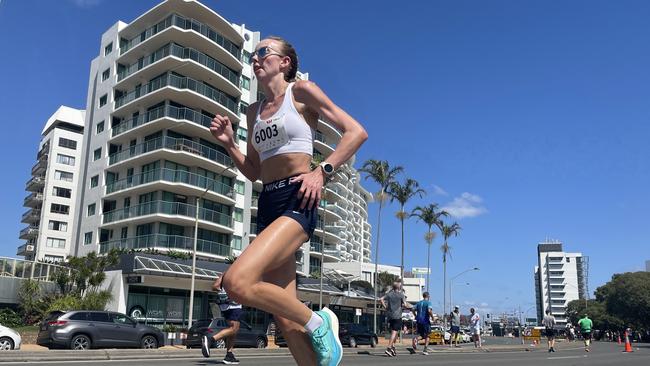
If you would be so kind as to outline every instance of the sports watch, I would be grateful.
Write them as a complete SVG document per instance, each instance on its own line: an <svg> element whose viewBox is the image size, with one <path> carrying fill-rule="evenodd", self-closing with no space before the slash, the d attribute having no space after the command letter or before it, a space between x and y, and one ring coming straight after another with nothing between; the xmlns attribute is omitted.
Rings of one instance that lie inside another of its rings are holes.
<svg viewBox="0 0 650 366"><path fill-rule="evenodd" d="M330 177L334 172L334 166L330 163L324 161L319 164L325 174L326 177Z"/></svg>

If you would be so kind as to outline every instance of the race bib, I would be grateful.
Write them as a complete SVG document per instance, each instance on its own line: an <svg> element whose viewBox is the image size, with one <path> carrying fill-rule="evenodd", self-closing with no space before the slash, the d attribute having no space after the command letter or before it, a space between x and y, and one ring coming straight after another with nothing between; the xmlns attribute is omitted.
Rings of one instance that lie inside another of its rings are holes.
<svg viewBox="0 0 650 366"><path fill-rule="evenodd" d="M253 135L254 143L258 152L264 152L287 144L289 140L285 128L285 116L283 115L266 120L258 120L254 126Z"/></svg>

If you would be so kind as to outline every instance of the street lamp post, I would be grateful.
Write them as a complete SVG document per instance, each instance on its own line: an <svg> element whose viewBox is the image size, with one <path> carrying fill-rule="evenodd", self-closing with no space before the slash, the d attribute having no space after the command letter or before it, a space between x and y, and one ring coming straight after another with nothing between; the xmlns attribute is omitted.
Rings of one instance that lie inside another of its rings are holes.
<svg viewBox="0 0 650 366"><path fill-rule="evenodd" d="M200 199L209 191L209 186L201 195L196 198L196 204L194 236L193 244L192 267L191 279L190 300L189 308L188 325L188 329L192 326L193 316L194 295L195 287L196 258L197 245L198 241L198 225L200 206Z"/></svg>
<svg viewBox="0 0 650 366"><path fill-rule="evenodd" d="M477 267L473 267L473 268L468 269L454 276L449 280L450 287L450 289L452 285L454 280L455 279L468 272L473 271L477 271L481 270ZM451 300L451 291L450 293L450 311L453 304ZM446 319L446 315L445 313L445 317Z"/></svg>
<svg viewBox="0 0 650 366"><path fill-rule="evenodd" d="M453 296L452 298L453 292L453 285L454 287L453 281L450 285L450 305L453 306ZM471 284L468 282L466 282L465 285L468 286ZM451 306L450 309L451 311Z"/></svg>

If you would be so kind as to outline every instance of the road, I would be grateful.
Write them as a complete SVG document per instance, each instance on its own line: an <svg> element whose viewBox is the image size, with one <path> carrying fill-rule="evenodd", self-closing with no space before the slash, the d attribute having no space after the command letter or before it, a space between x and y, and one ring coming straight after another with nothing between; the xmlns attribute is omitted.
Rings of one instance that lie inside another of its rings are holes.
<svg viewBox="0 0 650 366"><path fill-rule="evenodd" d="M382 355L383 349L374 350L367 348L355 350L346 349L342 365L429 365L433 364L456 365L518 365L534 366L543 365L587 365L591 366L618 365L650 365L650 345L644 344L635 349L635 353L622 353L622 347L612 343L595 343L592 348L592 352L587 353L581 348L579 343L571 343L558 348L558 352L550 354L544 351L544 347L532 351L467 353L461 352L451 352L439 350L427 356L419 354L409 355L403 350L398 349L399 354L397 358L389 358ZM103 361L62 361L30 362L29 365L59 365L68 364L94 366L127 366L136 364L140 366L207 366L221 364L222 352L214 352L212 358L191 357L180 359L123 360ZM270 352L261 350L242 350L237 353L242 365L263 365L268 366L293 364L292 358L285 352ZM3 365L25 365L24 361L20 363L3 362Z"/></svg>

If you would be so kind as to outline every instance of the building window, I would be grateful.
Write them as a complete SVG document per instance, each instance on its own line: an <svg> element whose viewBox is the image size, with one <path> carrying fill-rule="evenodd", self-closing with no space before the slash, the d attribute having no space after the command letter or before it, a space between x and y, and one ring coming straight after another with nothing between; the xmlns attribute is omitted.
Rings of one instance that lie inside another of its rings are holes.
<svg viewBox="0 0 650 366"><path fill-rule="evenodd" d="M566 263L570 263L571 261L570 262L570 257L566 257Z"/></svg>
<svg viewBox="0 0 650 366"><path fill-rule="evenodd" d="M59 213L65 215L67 215L69 212L70 214L70 206L66 205L61 205L57 203L53 203L51 207L50 205L50 212L53 213Z"/></svg>
<svg viewBox="0 0 650 366"><path fill-rule="evenodd" d="M49 229L51 230L65 232L67 231L67 223L65 222L50 220L48 226Z"/></svg>
<svg viewBox="0 0 650 366"><path fill-rule="evenodd" d="M99 160L101 157L102 150L101 147L95 150L94 151L94 161Z"/></svg>
<svg viewBox="0 0 650 366"><path fill-rule="evenodd" d="M89 204L87 208L87 216L94 216L95 214L96 208L96 204L94 203L90 204Z"/></svg>
<svg viewBox="0 0 650 366"><path fill-rule="evenodd" d="M239 222L243 222L243 210L240 208L235 208L234 211L233 216L235 221Z"/></svg>
<svg viewBox="0 0 650 366"><path fill-rule="evenodd" d="M55 173L55 179L64 181L71 182L73 181L73 173L69 172L62 171L56 170Z"/></svg>
<svg viewBox="0 0 650 366"><path fill-rule="evenodd" d="M59 187L54 186L56 187L53 187L53 195L58 197L71 198L71 189Z"/></svg>
<svg viewBox="0 0 650 366"><path fill-rule="evenodd" d="M245 102L241 101L240 100L239 111L242 114L246 114L249 106L249 104Z"/></svg>
<svg viewBox="0 0 650 366"><path fill-rule="evenodd" d="M110 76L110 68L103 71L102 76L102 81L103 81L107 80Z"/></svg>
<svg viewBox="0 0 650 366"><path fill-rule="evenodd" d="M51 238L48 237L46 241L46 245L47 247L56 248L65 248L65 239Z"/></svg>
<svg viewBox="0 0 650 366"><path fill-rule="evenodd" d="M102 122L97 123L96 129L96 133L98 134L104 131L104 121L100 121Z"/></svg>
<svg viewBox="0 0 650 366"><path fill-rule="evenodd" d="M60 137L62 138L59 138L59 146L61 147L68 148L74 150L76 150L77 142L73 140L71 140L64 138Z"/></svg>
<svg viewBox="0 0 650 366"><path fill-rule="evenodd" d="M75 164L75 157L61 154L57 154L57 163L74 166Z"/></svg>
<svg viewBox="0 0 650 366"><path fill-rule="evenodd" d="M241 83L240 87L246 90L250 90L250 79L247 77L242 75L241 78Z"/></svg>
<svg viewBox="0 0 650 366"><path fill-rule="evenodd" d="M84 245L87 245L92 244L93 233L91 232L86 232L84 235Z"/></svg>
<svg viewBox="0 0 650 366"><path fill-rule="evenodd" d="M112 52L113 48L113 44L111 41L109 44L105 46L104 51L104 55L106 56Z"/></svg>
<svg viewBox="0 0 650 366"><path fill-rule="evenodd" d="M237 131L237 136L239 140L246 142L247 140L247 129L244 128L240 126L238 126Z"/></svg>
<svg viewBox="0 0 650 366"><path fill-rule="evenodd" d="M234 249L242 250L242 237L235 235L233 235L232 238L231 247Z"/></svg>
<svg viewBox="0 0 650 366"><path fill-rule="evenodd" d="M91 176L90 187L91 188L93 188L98 186L98 182L99 176L97 175L92 177Z"/></svg>
<svg viewBox="0 0 650 366"><path fill-rule="evenodd" d="M242 50L242 62L245 63L249 63L251 53L245 50Z"/></svg>
<svg viewBox="0 0 650 366"><path fill-rule="evenodd" d="M99 107L102 107L107 104L107 94L104 94L104 95L100 97L99 102Z"/></svg>
<svg viewBox="0 0 650 366"><path fill-rule="evenodd" d="M245 187L245 183L243 181L237 180L235 181L234 190L239 194L244 194Z"/></svg>

